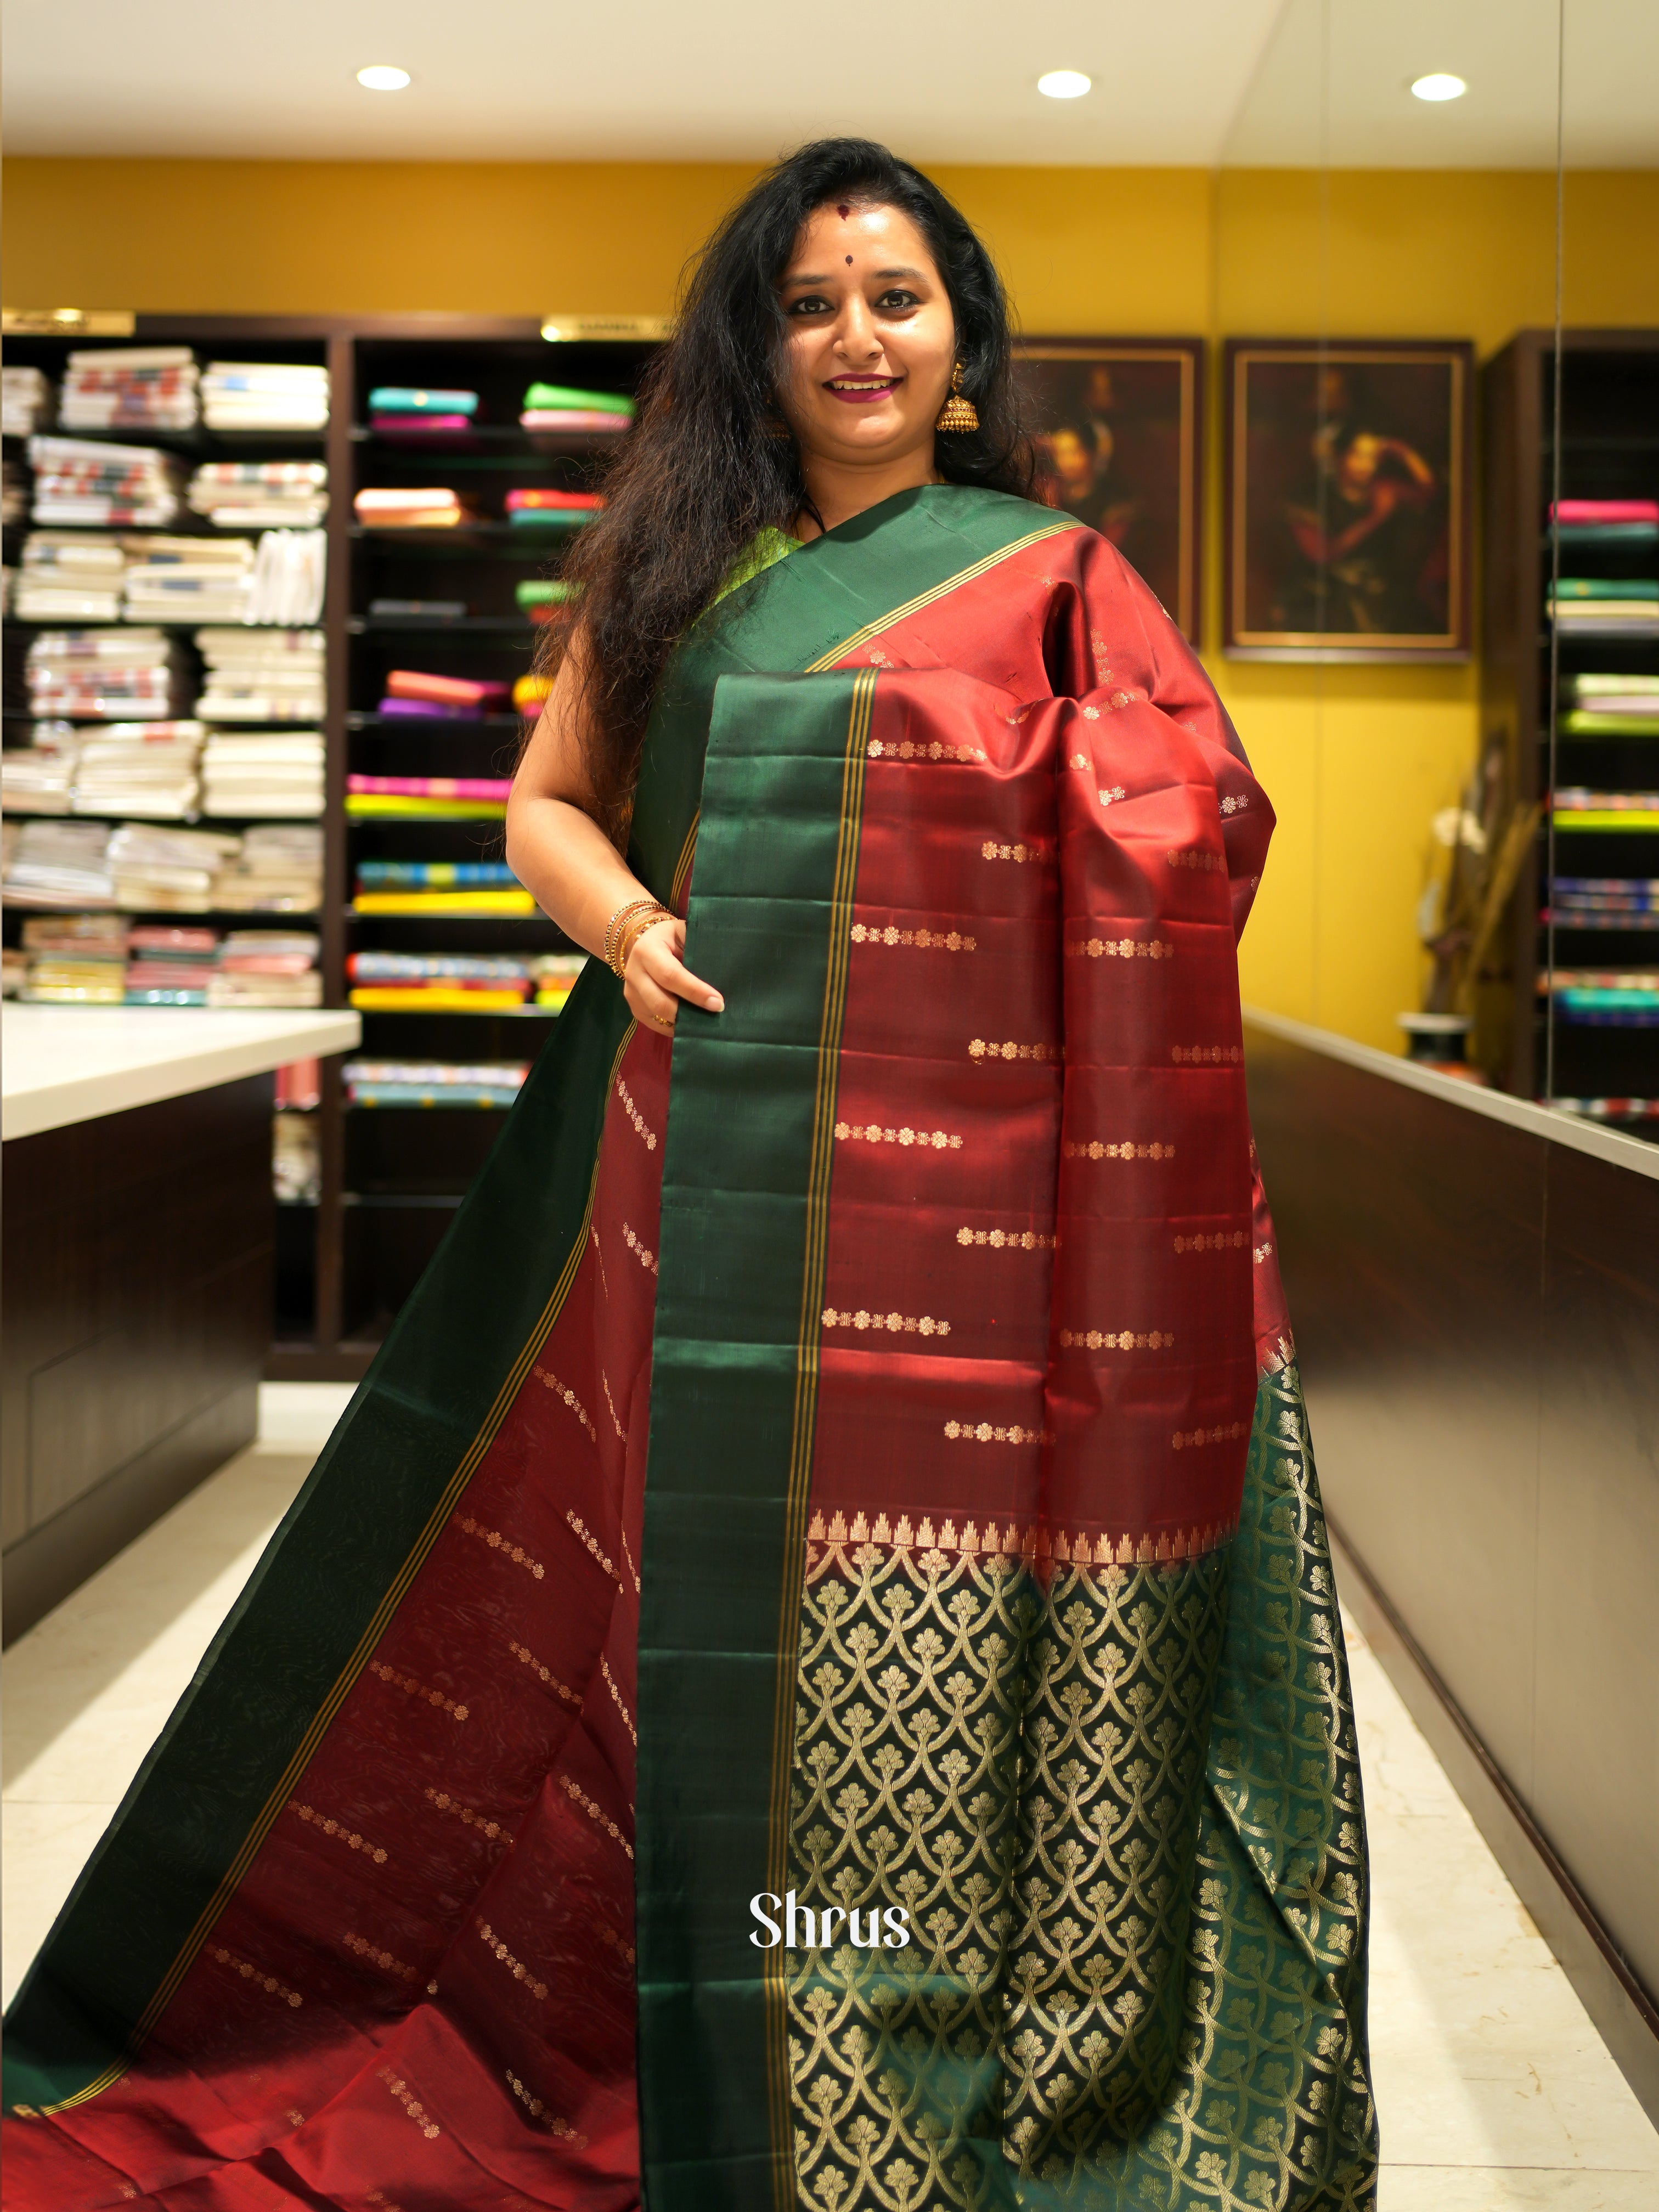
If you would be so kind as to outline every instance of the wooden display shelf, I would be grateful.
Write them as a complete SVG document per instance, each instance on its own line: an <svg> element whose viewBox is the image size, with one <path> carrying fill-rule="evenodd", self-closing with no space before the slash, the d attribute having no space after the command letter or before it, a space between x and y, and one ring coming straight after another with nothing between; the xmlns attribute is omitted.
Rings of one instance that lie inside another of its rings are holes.
<svg viewBox="0 0 1659 2212"><path fill-rule="evenodd" d="M1588 632L1551 623L1546 611L1554 557L1548 513L1554 498L1652 496L1651 455L1659 452L1659 331L1579 328L1561 333L1559 453L1557 448L1556 334L1547 330L1522 331L1482 371L1484 551L1481 696L1482 750L1500 756L1518 803L1547 802L1553 782L1607 790L1651 788L1659 780L1659 746L1648 769L1630 736L1560 732L1557 724L1560 686L1574 674L1602 667L1632 674L1659 675L1659 627L1632 623ZM1639 926L1627 932L1546 922L1552 873L1649 876L1656 872L1652 836L1640 829L1576 834L1570 816L1552 819L1548 807L1514 891L1507 931L1508 983L1482 988L1478 1008L1476 1055L1503 1087L1523 1097L1637 1097L1659 1095L1659 1029L1565 1023L1539 982L1550 969L1645 966L1652 955ZM1577 544L1562 538L1560 574L1619 574L1632 558L1651 566L1654 547Z"/></svg>
<svg viewBox="0 0 1659 2212"><path fill-rule="evenodd" d="M535 318L449 315L190 316L138 315L132 332L112 344L190 343L199 356L307 361L329 368L331 412L325 433L110 430L108 442L157 445L185 459L323 457L329 465L328 578L321 624L327 639L324 901L320 915L164 912L136 919L319 928L326 1005L347 1005L346 959L354 945L547 951L568 945L544 915L357 915L350 905L352 853L392 848L417 857L453 857L463 823L435 817L347 817L343 805L348 773L450 773L434 763L434 741L511 743L523 726L514 713L463 721L381 717L374 711L387 665L426 642L443 670L459 672L475 653L492 676L527 668L541 627L520 614L483 613L448 620L370 616L373 597L427 595L380 581L387 564L447 555L483 579L495 563L501 574L480 601L498 606L528 566L555 564L578 533L491 521L451 532L359 525L352 504L361 485L410 483L412 468L482 488L521 468L536 483L584 483L623 441L610 433L528 433L514 421L526 386L538 380L632 391L658 343L633 337L544 340ZM308 1319L285 1304L265 1371L277 1379L350 1380L361 1376L458 1201L348 1203L347 1127L399 1122L417 1152L437 1121L459 1125L473 1147L492 1141L501 1111L346 1115L338 1061L324 1062L317 1127L322 1180L316 1206L284 1210L285 1237L310 1243ZM368 391L382 383L478 389L492 420L453 436L383 434L362 420ZM69 349L100 342L76 333L8 337L8 361L37 363L56 377ZM399 1052L432 1058L444 1023L482 1019L442 1010L396 1014ZM530 1007L496 1018L549 1023L554 1010ZM433 836L433 854L415 854L407 836L411 827ZM216 536L198 517L166 527ZM8 724L50 719L7 706ZM546 1030L520 1026L514 1036L538 1047ZM431 596L471 599L469 589L434 590Z"/></svg>

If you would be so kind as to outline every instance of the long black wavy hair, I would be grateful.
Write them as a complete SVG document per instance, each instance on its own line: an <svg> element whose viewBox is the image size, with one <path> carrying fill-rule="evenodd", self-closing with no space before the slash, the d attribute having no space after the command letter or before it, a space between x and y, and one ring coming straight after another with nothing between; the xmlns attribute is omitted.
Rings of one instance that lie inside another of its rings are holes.
<svg viewBox="0 0 1659 2212"><path fill-rule="evenodd" d="M575 628L548 641L544 665L549 673L574 644L580 653L592 783L607 829L619 836L627 817L647 719L667 657L758 532L769 526L787 531L808 504L797 441L783 429L776 396L787 325L776 289L807 219L827 203L893 206L912 219L926 240L953 307L963 392L978 410L979 429L939 436L935 466L946 480L1029 495L1034 470L1012 374L1007 301L991 258L965 217L924 174L873 141L837 137L806 144L763 175L720 225L691 270L675 331L647 372L638 420L605 483L606 508L578 540L564 574L582 588Z"/></svg>

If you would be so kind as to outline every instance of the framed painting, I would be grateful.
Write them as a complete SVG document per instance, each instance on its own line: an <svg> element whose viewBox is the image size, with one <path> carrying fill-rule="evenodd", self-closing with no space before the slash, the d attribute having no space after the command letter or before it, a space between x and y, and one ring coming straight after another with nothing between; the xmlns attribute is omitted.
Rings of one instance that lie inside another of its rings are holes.
<svg viewBox="0 0 1659 2212"><path fill-rule="evenodd" d="M1039 465L1037 497L1091 525L1120 549L1191 641L1197 643L1200 601L1200 514L1204 342L1198 338L1032 337L1018 343L1015 360L1033 427Z"/></svg>
<svg viewBox="0 0 1659 2212"><path fill-rule="evenodd" d="M1465 660L1470 650L1473 348L1468 342L1393 340L1233 340L1225 344L1224 649L1231 657L1287 660Z"/></svg>

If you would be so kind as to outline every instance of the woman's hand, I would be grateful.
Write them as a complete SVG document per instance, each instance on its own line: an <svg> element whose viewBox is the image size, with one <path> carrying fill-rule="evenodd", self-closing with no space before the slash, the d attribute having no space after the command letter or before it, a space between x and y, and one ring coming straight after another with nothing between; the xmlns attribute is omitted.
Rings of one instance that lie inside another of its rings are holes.
<svg viewBox="0 0 1659 2212"><path fill-rule="evenodd" d="M679 1001L683 999L711 1012L722 1012L725 1002L720 994L686 969L679 958L684 948L685 924L678 918L667 918L641 933L629 951L623 978L626 1002L638 1021L659 1034L672 1036Z"/></svg>

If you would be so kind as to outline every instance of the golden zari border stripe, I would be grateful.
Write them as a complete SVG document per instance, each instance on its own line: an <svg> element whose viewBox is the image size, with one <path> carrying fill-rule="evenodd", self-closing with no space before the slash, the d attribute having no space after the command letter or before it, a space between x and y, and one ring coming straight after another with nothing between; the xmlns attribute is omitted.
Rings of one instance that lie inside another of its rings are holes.
<svg viewBox="0 0 1659 2212"><path fill-rule="evenodd" d="M844 757L838 839L830 907L829 944L807 1184L806 1226L793 1435L784 1517L769 1829L769 1881L775 1889L786 1876L799 1633L805 1565L805 1544L818 1372L840 1047L844 1016L866 751L878 672L869 668L854 676ZM763 1970L775 2200L780 2212L792 2212L796 2197L787 2033L787 1993L782 1961L768 1957Z"/></svg>
<svg viewBox="0 0 1659 2212"><path fill-rule="evenodd" d="M806 667L805 673L823 672L836 665L846 654L914 614L959 589L1025 549L1052 536L1085 527L1068 515L1032 532L955 574L936 586L899 606L848 636Z"/></svg>
<svg viewBox="0 0 1659 2212"><path fill-rule="evenodd" d="M43 2117L85 2103L114 2084L128 2070L194 1961L216 1919L228 1904L430 1551L496 1434L543 1342L567 1299L586 1245L597 1188L599 1158L597 1151L580 1227L554 1289L467 1449L279 1779L133 2029L121 2057L85 2087L58 2103L33 2108ZM604 1089L607 1101L637 1025L630 1020L619 1043Z"/></svg>

